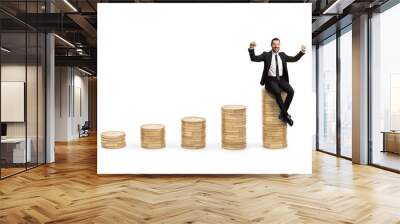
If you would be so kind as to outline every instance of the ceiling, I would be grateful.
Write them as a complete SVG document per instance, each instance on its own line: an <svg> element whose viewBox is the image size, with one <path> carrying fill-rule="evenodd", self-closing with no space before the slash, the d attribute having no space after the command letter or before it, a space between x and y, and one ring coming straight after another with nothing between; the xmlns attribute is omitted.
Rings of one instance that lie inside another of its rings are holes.
<svg viewBox="0 0 400 224"><path fill-rule="evenodd" d="M85 67L96 73L97 42L97 3L129 3L156 2L160 3L177 2L184 2L181 1L153 0L155 1L144 0L49 0L46 8L46 0L1 0L0 5L0 19L2 31L15 34L7 34L5 38L11 38L7 41L16 42L12 45L18 49L17 45L21 44L21 38L16 33L23 31L27 28L32 31L47 32L55 32L60 38L56 38L56 65L65 65ZM314 43L319 41L336 30L331 27L334 27L338 20L343 20L347 17L351 24L351 17L375 8L389 0L291 0L293 1L277 0L227 1L198 0L200 1L187 1L190 2L243 2L266 3L312 3L312 34Z"/></svg>

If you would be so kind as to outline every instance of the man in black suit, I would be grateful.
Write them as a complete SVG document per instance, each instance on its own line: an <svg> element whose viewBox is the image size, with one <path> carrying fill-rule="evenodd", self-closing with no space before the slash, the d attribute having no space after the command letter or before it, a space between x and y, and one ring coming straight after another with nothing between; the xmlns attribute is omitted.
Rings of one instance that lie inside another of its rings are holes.
<svg viewBox="0 0 400 224"><path fill-rule="evenodd" d="M281 112L279 116L280 120L287 123L291 126L293 125L293 121L289 113L287 112L291 103L294 94L294 90L289 83L289 79L287 66L287 62L296 62L304 55L306 50L304 45L301 46L301 51L297 55L293 56L287 56L284 52L280 52L280 40L277 38L273 38L271 41L271 51L267 52L264 51L261 55L255 55L254 51L254 47L256 46L255 42L251 42L249 49L248 49L251 61L258 62L264 62L264 68L260 84L263 85L265 84L265 89L274 95L279 106ZM282 90L288 93L284 103L281 96Z"/></svg>

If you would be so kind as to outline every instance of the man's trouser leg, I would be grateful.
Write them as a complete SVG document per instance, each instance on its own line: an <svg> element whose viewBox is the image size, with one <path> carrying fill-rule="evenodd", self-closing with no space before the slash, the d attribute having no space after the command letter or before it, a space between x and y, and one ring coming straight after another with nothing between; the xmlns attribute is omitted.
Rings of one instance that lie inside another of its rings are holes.
<svg viewBox="0 0 400 224"><path fill-rule="evenodd" d="M282 90L279 85L278 80L274 78L269 78L269 79L265 84L265 89L271 93L272 94L273 94L279 107L281 111L281 113L286 114L286 111L285 106L283 102L281 94Z"/></svg>
<svg viewBox="0 0 400 224"><path fill-rule="evenodd" d="M287 93L287 95L284 103L285 109L286 113L287 112L292 101L294 95L294 91L290 84L285 80L284 79L280 79L278 83L280 88Z"/></svg>

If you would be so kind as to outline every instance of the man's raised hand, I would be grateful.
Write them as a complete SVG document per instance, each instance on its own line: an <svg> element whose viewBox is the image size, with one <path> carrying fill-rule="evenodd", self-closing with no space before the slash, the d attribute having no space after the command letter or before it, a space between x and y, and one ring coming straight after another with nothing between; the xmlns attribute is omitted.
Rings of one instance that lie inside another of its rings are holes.
<svg viewBox="0 0 400 224"><path fill-rule="evenodd" d="M304 54L306 51L306 46L305 45L301 45L301 50Z"/></svg>
<svg viewBox="0 0 400 224"><path fill-rule="evenodd" d="M253 40L253 42L251 42L249 48L254 49L252 48L256 47L256 44Z"/></svg>

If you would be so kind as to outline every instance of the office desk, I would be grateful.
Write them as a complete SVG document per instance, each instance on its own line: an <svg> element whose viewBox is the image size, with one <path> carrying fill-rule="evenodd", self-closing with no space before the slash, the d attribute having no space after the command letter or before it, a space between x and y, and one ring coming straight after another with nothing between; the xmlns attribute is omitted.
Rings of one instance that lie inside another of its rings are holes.
<svg viewBox="0 0 400 224"><path fill-rule="evenodd" d="M31 145L32 143L30 138L27 138L26 141L28 143L26 149L26 155L25 152L25 138L8 138L4 139L1 139L1 144L2 156L6 161L8 163L20 163L31 162Z"/></svg>
<svg viewBox="0 0 400 224"><path fill-rule="evenodd" d="M390 152L400 154L400 131L383 131L380 133L383 133L383 151L381 152Z"/></svg>

